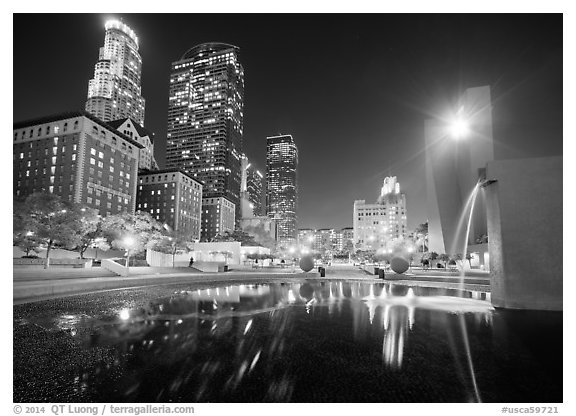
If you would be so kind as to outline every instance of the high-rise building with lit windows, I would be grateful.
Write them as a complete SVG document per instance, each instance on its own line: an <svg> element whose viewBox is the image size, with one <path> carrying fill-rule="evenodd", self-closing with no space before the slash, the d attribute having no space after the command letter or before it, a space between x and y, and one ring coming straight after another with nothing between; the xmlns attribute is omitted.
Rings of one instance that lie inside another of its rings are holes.
<svg viewBox="0 0 576 416"><path fill-rule="evenodd" d="M239 49L235 46L222 43L205 43L193 47L184 53L182 57L171 65L167 133L166 167L182 169L204 183L203 194L205 201L209 201L213 198L224 197L235 205L236 213L235 218L240 219L240 194L243 121L244 79L243 67L239 61ZM203 221L203 233L209 233L215 229L216 224L210 224L206 226Z"/></svg>
<svg viewBox="0 0 576 416"><path fill-rule="evenodd" d="M181 236L194 240L200 240L202 197L202 184L189 175L182 171L166 169L153 171L149 170L140 170L138 176L137 209L144 212L149 212L153 218L168 226Z"/></svg>
<svg viewBox="0 0 576 416"><path fill-rule="evenodd" d="M395 240L406 238L407 232L407 220L406 201L405 194L401 193L399 184L396 177L386 177L382 186L380 195L375 204L366 204L365 200L358 200L354 202L353 226L354 244L356 250L372 250L391 249Z"/></svg>
<svg viewBox="0 0 576 416"><path fill-rule="evenodd" d="M104 46L100 48L98 61L95 66L94 78L89 81L87 100L85 106L86 111L106 122L113 120L130 117L143 127L144 123L145 101L141 94L141 81L142 59L138 51L138 38L132 29L121 21L115 20L106 21Z"/></svg>
<svg viewBox="0 0 576 416"><path fill-rule="evenodd" d="M85 111L75 111L14 123L13 189L15 197L24 198L33 192L48 192L59 196L63 199L96 209L103 216L125 212L134 212L136 203L136 186L140 151L144 146L135 140Z"/></svg>
<svg viewBox="0 0 576 416"><path fill-rule="evenodd" d="M286 246L297 242L298 225L297 218L298 190L297 179L298 149L291 135L267 136L266 201L266 210L268 216L277 220L278 228L278 240L279 244Z"/></svg>

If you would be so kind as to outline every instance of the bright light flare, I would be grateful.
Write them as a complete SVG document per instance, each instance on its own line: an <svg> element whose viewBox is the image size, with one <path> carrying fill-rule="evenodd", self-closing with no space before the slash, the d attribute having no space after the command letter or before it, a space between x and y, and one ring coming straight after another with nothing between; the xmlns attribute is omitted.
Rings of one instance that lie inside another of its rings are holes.
<svg viewBox="0 0 576 416"><path fill-rule="evenodd" d="M456 139L460 139L465 137L468 135L469 131L469 126L467 121L461 118L459 118L454 121L451 124L449 128L450 128L450 133L452 137Z"/></svg>
<svg viewBox="0 0 576 416"><path fill-rule="evenodd" d="M130 314L129 309L122 309L120 312L119 316L121 320L128 320L130 318Z"/></svg>

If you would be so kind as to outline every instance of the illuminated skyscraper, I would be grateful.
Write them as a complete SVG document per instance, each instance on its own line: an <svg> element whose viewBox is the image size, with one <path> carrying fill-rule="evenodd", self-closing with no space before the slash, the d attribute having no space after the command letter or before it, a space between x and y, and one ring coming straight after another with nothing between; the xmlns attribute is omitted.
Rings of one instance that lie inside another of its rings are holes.
<svg viewBox="0 0 576 416"><path fill-rule="evenodd" d="M249 211L250 215L246 215L246 212L242 212L242 218L255 216L256 217L264 215L263 204L263 176L248 159L246 156L243 156L241 163L241 198L244 198L249 205L244 211Z"/></svg>
<svg viewBox="0 0 576 416"><path fill-rule="evenodd" d="M138 50L138 39L132 29L122 22L116 20L112 20L105 23L105 35L104 46L100 48L99 59L95 66L94 78L89 81L88 95L85 107L86 111L106 122L113 120L125 118L131 118L143 127L144 123L145 101L141 94L141 78L142 60Z"/></svg>
<svg viewBox="0 0 576 416"><path fill-rule="evenodd" d="M268 216L277 220L278 226L278 242L285 245L296 243L298 230L297 221L297 211L298 193L297 178L298 150L291 135L267 136L267 164L266 175L267 179L266 198L266 208Z"/></svg>
<svg viewBox="0 0 576 416"><path fill-rule="evenodd" d="M244 81L244 70L238 59L238 47L221 43L205 43L191 48L177 61L172 63L170 83L168 114L166 161L167 168L176 168L184 170L204 183L203 198L224 197L236 205L236 218L240 219L240 186L241 176L240 161L242 149Z"/></svg>

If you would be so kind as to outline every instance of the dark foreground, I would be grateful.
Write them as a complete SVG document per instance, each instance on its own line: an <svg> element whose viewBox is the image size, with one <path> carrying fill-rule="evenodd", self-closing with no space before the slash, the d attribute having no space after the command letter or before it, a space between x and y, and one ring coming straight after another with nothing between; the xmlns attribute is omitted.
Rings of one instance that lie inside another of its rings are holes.
<svg viewBox="0 0 576 416"><path fill-rule="evenodd" d="M486 293L402 286L397 284L293 279L266 284L220 284L219 288L190 284L131 289L84 295L14 306L14 402L257 402L264 401L323 402L465 402L481 400L487 402L562 402L562 314L492 310Z"/></svg>

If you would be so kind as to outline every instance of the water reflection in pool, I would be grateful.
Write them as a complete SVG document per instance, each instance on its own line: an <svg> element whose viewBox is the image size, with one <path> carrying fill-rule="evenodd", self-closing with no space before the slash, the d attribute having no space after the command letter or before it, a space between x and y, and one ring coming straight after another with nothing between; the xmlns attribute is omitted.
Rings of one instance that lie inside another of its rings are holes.
<svg viewBox="0 0 576 416"><path fill-rule="evenodd" d="M357 401L386 402L477 401L473 383L478 384L483 399L490 401L515 401L531 401L531 396L522 397L534 386L541 385L543 378L555 378L548 366L537 361L540 345L526 345L532 331L550 327L551 320L562 319L556 315L540 320L493 310L489 301L489 293L338 281L323 281L261 285L233 285L200 290L179 291L169 298L158 299L139 309L120 309L112 320L94 321L90 332L83 341L86 348L105 346L113 349L116 358L113 363L82 370L81 379L88 396L79 397L80 401L148 402L241 401ZM470 375L461 324L465 326L476 370ZM561 395L561 388L544 393Z"/></svg>

